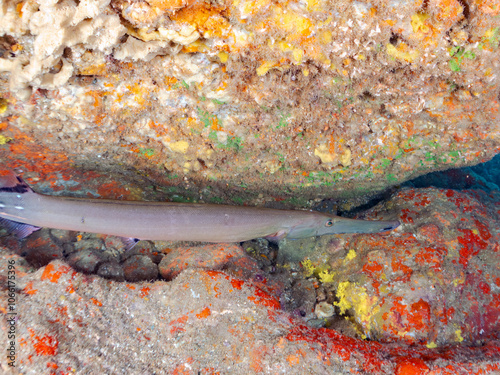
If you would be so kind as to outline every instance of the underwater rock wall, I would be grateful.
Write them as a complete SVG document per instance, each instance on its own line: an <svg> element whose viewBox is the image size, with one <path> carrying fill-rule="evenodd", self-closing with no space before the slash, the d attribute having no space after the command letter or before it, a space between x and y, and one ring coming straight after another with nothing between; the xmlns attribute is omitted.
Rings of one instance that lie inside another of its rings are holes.
<svg viewBox="0 0 500 375"><path fill-rule="evenodd" d="M498 7L494 1L433 0L429 1L306 1L274 2L267 0L203 1L120 0L0 1L0 110L2 117L2 143L15 144L20 136L14 127L51 151L61 153L84 167L146 170L156 182L182 183L184 177L195 183L243 186L269 194L274 193L290 196L298 189L305 196L350 196L387 187L429 171L474 164L492 158L499 150L499 76L500 67Z"/></svg>
<svg viewBox="0 0 500 375"><path fill-rule="evenodd" d="M436 350L419 345L411 347L358 340L343 335L333 330L312 328L280 311L278 301L267 289L219 271L191 270L184 272L173 281L135 284L120 283L78 273L59 261L53 262L33 273L28 271L25 263L18 256L5 254L1 247L0 268L3 275L9 264L16 264L16 306L22 309L21 319L12 325L22 345L18 347L15 372L5 369L7 374L61 374L85 372L103 373L234 374L309 374L333 373L338 374L485 374L499 372L499 343L489 342L482 346L470 347L450 346Z"/></svg>

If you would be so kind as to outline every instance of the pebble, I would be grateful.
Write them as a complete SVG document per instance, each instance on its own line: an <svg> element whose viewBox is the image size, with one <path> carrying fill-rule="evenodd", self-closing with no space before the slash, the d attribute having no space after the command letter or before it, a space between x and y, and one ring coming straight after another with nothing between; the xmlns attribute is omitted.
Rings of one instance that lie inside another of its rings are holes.
<svg viewBox="0 0 500 375"><path fill-rule="evenodd" d="M102 260L95 251L91 250L84 250L76 252L69 255L67 259L68 264L76 270L85 273L94 273L97 266Z"/></svg>
<svg viewBox="0 0 500 375"><path fill-rule="evenodd" d="M100 277L117 281L124 281L125 279L124 272L122 266L116 261L111 260L101 263L98 268L97 273Z"/></svg>
<svg viewBox="0 0 500 375"><path fill-rule="evenodd" d="M163 258L164 254L156 249L152 243L148 241L139 241L131 250L127 251L124 255L125 259L135 255L141 255L148 256L155 264L159 264Z"/></svg>
<svg viewBox="0 0 500 375"><path fill-rule="evenodd" d="M52 237L62 243L65 243L70 242L75 240L75 233L77 232L72 231L57 229L50 229L50 233Z"/></svg>
<svg viewBox="0 0 500 375"><path fill-rule="evenodd" d="M123 269L125 280L132 282L136 282L148 280L153 280L157 279L158 275L158 267L148 256L138 255L134 255L124 261L123 265Z"/></svg>
<svg viewBox="0 0 500 375"><path fill-rule="evenodd" d="M72 253L76 251L73 245L73 243L64 243L62 244L63 252L64 256L66 257L70 255Z"/></svg>
<svg viewBox="0 0 500 375"><path fill-rule="evenodd" d="M101 239L95 238L89 238L91 239L86 239L74 242L74 246L75 250L101 250L103 246L103 242Z"/></svg>
<svg viewBox="0 0 500 375"><path fill-rule="evenodd" d="M316 304L314 312L318 318L328 318L334 315L335 311L335 310L334 306L326 302L321 302L317 304Z"/></svg>
<svg viewBox="0 0 500 375"><path fill-rule="evenodd" d="M104 244L106 249L115 249L120 250L124 248L124 245L121 238L120 237L112 236L106 236L104 239Z"/></svg>
<svg viewBox="0 0 500 375"><path fill-rule="evenodd" d="M269 272L276 263L277 251L277 247L265 239L260 238L253 240L244 242L241 244L246 253L250 255L251 257L257 261L260 268Z"/></svg>
<svg viewBox="0 0 500 375"><path fill-rule="evenodd" d="M31 234L22 244L22 254L30 264L36 267L41 267L46 265L52 261L63 257L63 249L51 239L48 229L42 229Z"/></svg>

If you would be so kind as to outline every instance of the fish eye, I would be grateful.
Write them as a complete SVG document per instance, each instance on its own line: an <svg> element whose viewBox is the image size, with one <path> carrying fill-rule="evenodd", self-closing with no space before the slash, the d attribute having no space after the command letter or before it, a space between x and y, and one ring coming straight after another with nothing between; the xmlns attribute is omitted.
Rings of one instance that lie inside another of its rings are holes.
<svg viewBox="0 0 500 375"><path fill-rule="evenodd" d="M330 218L325 224L326 227L330 227L333 226L333 222Z"/></svg>

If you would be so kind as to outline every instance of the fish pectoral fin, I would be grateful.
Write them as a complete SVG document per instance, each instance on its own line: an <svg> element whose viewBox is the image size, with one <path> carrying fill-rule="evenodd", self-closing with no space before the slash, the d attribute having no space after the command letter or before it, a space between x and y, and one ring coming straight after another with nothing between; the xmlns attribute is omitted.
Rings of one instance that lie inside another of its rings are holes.
<svg viewBox="0 0 500 375"><path fill-rule="evenodd" d="M34 226L29 224L21 223L3 218L0 218L0 226L4 227L17 237L19 240L28 236L32 233L40 229L40 227Z"/></svg>
<svg viewBox="0 0 500 375"><path fill-rule="evenodd" d="M128 237L120 237L121 240L125 248L125 251L128 251L132 249L140 240L140 239Z"/></svg>
<svg viewBox="0 0 500 375"><path fill-rule="evenodd" d="M281 230L275 233L264 237L266 239L270 241L278 242L279 241L286 237L287 233L285 230Z"/></svg>

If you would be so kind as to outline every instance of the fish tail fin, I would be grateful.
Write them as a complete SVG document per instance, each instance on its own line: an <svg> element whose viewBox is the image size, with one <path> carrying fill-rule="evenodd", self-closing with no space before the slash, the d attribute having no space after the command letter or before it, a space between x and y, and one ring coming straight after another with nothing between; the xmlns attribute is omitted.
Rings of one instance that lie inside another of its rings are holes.
<svg viewBox="0 0 500 375"><path fill-rule="evenodd" d="M0 173L0 225L12 233L19 239L24 238L40 228L32 225L10 220L9 218L12 208L15 197L20 194L31 193L35 194L32 189L26 184L22 178L9 171L9 172Z"/></svg>

